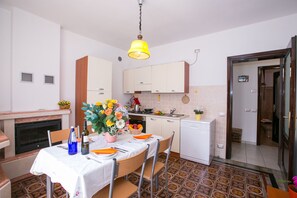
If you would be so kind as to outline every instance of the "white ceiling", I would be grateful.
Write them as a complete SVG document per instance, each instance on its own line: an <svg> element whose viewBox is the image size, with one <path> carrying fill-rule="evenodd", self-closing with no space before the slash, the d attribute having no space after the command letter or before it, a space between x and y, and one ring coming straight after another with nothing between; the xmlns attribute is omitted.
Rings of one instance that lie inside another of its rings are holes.
<svg viewBox="0 0 297 198"><path fill-rule="evenodd" d="M150 47L153 47L177 41L228 29L297 13L297 0L144 0L143 7L143 22L142 29L143 39L147 41ZM28 11L59 24L65 29L122 49L127 50L130 46L131 41L135 39L138 35L139 9L137 0L0 0L0 3L11 5Z"/></svg>

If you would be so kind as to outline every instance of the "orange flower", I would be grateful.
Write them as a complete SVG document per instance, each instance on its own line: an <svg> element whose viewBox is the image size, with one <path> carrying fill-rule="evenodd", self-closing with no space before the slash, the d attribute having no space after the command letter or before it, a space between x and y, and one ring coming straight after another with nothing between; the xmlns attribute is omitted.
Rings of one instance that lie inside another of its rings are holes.
<svg viewBox="0 0 297 198"><path fill-rule="evenodd" d="M122 119L122 113L120 112L115 112L115 115L118 120Z"/></svg>
<svg viewBox="0 0 297 198"><path fill-rule="evenodd" d="M113 109L109 108L105 110L105 115L107 115L107 116L111 114L112 112L112 110Z"/></svg>

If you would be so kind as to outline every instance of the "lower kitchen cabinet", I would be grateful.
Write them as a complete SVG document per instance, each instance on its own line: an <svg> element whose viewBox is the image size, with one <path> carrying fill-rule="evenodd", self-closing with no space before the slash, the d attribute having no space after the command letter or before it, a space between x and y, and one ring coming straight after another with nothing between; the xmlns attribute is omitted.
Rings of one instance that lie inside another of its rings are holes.
<svg viewBox="0 0 297 198"><path fill-rule="evenodd" d="M180 152L180 120L176 119L161 118L153 117L147 117L146 122L146 132L161 136L165 138L170 136L174 130L175 133L172 145L172 147L171 151L178 153Z"/></svg>

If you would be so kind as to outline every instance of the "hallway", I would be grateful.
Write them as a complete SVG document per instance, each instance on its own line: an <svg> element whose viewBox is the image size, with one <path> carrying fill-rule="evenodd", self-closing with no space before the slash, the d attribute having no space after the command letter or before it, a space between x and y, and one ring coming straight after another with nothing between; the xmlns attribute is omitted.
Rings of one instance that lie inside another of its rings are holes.
<svg viewBox="0 0 297 198"><path fill-rule="evenodd" d="M274 147L265 145L261 145L259 146L243 143L239 143L233 142L232 145L232 155L231 160L237 161L250 164L268 168L280 171L280 169L277 162L278 160L278 147Z"/></svg>

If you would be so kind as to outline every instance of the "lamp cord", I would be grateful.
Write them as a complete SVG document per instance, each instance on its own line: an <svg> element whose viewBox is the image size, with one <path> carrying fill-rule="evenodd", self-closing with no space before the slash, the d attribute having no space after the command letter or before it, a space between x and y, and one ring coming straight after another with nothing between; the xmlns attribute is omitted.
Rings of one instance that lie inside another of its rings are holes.
<svg viewBox="0 0 297 198"><path fill-rule="evenodd" d="M141 36L142 28L141 30L142 20L142 5L143 4L139 3L139 9L140 13L139 20L139 32L141 33L139 33Z"/></svg>

